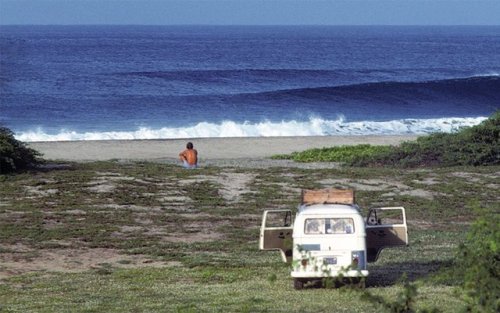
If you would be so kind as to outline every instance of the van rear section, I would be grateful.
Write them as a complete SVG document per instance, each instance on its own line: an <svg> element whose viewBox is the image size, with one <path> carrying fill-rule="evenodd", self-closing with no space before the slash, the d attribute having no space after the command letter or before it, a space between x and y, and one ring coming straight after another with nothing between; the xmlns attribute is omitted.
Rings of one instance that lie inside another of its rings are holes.
<svg viewBox="0 0 500 313"><path fill-rule="evenodd" d="M391 207L373 208L369 210L365 223L359 208L354 202L354 194L353 190L325 189L323 190L305 190L302 195L302 201L294 218L291 210L270 210L264 211L260 232L259 245L259 250L279 250L283 261L291 264L291 275L294 279L295 288L300 289L309 280L327 277L336 277L341 278L348 277L359 278L368 276L367 263L376 261L383 249L409 245L405 211L404 207Z"/></svg>
<svg viewBox="0 0 500 313"><path fill-rule="evenodd" d="M294 247L291 277L305 279L329 277L364 277L368 275L366 268L366 242L365 223L356 205L350 205L325 204L321 205L301 206L294 224L293 235Z"/></svg>

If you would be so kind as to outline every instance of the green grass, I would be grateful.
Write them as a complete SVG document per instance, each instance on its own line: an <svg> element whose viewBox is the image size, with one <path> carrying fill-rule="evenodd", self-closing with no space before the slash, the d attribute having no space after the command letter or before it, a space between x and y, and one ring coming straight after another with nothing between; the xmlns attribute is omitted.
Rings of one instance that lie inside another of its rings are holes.
<svg viewBox="0 0 500 313"><path fill-rule="evenodd" d="M363 145L337 146L339 147L309 149L301 152L297 152L287 155L278 155L272 156L272 159L290 159L299 162L332 162L351 163L361 157L367 157L378 154L387 153L393 148L390 146L375 146L367 144L361 144Z"/></svg>
<svg viewBox="0 0 500 313"><path fill-rule="evenodd" d="M0 176L0 260L12 259L34 265L49 252L87 251L94 249L114 251L119 257L112 260L96 260L93 266L82 267L75 273L45 270L12 275L0 280L0 311L11 312L312 312L378 312L377 308L360 298L360 294L341 289L311 289L294 291L288 269L280 260L278 253L259 251L257 245L261 216L264 209L297 208L301 188L340 187L355 187L357 200L364 211L374 205L402 205L406 207L409 225L410 247L383 251L378 262L369 267L368 291L389 299L403 289L398 280L404 272L418 285L417 308L438 307L445 312L453 312L466 305L454 292L458 283L433 279L433 274L453 263L457 247L466 240L466 231L477 214L470 209L478 203L485 207L494 208L497 202L497 186L499 167L458 167L418 170L377 168L305 169L284 168L256 169L209 168L187 171L174 166L150 163L97 162L71 165L62 169L15 175ZM234 172L251 177L243 192L223 177ZM241 192L237 198L224 198L228 191ZM8 265L0 261L0 272L4 273ZM147 267L150 261L161 268Z"/></svg>
<svg viewBox="0 0 500 313"><path fill-rule="evenodd" d="M109 274L100 274L96 273L56 275L45 277L38 275L29 276L18 282L16 287L0 286L1 292L7 292L13 297L9 299L0 298L4 304L8 301L8 305L3 308L8 312L124 312L149 312L153 311L168 312L379 312L373 305L360 300L359 294L345 290L311 289L298 292L290 288L291 283L286 270L278 271L276 281L269 280L262 272L270 272L276 270L264 267L257 270L213 269L181 269L177 268L130 270L116 270ZM418 300L422 307L436 305L445 310L451 311L462 303L453 296L452 288L439 286L421 287L421 294ZM371 288L376 293L392 297L401 288L398 284L386 287ZM436 296L440 296L438 301L432 301Z"/></svg>

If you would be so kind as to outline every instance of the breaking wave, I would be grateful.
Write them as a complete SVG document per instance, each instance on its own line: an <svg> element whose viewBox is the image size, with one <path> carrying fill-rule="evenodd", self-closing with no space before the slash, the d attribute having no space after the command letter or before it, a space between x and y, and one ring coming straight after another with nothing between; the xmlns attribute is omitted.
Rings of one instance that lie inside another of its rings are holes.
<svg viewBox="0 0 500 313"><path fill-rule="evenodd" d="M464 127L474 126L484 121L487 117L443 118L429 119L405 119L386 121L346 121L343 116L335 120L329 120L313 117L306 121L298 121L294 120L277 122L266 121L258 123L226 121L219 123L202 122L189 127L172 128L168 127L157 128L142 127L132 131L77 132L79 131L63 130L54 134L47 133L42 129L17 133L16 138L22 141L32 142L43 141L105 140L168 139L191 138L238 137L313 136L358 135L396 135L411 134L420 135L438 132L454 132Z"/></svg>

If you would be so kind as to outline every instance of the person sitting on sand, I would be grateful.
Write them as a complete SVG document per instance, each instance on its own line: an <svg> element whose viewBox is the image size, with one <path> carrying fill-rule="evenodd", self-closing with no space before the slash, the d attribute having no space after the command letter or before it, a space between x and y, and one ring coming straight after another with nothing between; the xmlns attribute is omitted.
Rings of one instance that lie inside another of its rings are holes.
<svg viewBox="0 0 500 313"><path fill-rule="evenodd" d="M193 144L189 141L186 146L186 150L182 151L179 155L180 160L183 162L183 166L186 168L196 168L197 166L197 150L193 148Z"/></svg>

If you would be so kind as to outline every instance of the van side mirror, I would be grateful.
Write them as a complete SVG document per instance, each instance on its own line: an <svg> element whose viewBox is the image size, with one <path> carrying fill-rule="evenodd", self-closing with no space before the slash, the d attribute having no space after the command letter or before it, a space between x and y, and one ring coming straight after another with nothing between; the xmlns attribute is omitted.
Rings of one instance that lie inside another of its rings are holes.
<svg viewBox="0 0 500 313"><path fill-rule="evenodd" d="M377 216L377 211L375 210L370 210L369 215L367 219L367 224L370 225L377 225L381 223L381 221Z"/></svg>

